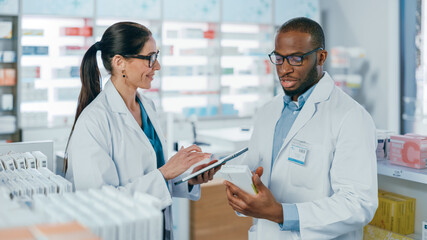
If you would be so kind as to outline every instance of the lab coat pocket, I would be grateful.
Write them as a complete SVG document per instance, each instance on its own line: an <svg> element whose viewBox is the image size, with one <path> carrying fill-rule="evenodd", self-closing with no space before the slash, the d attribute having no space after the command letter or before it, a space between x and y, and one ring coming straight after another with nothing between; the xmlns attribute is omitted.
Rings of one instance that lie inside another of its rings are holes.
<svg viewBox="0 0 427 240"><path fill-rule="evenodd" d="M252 225L248 232L248 240L257 240L257 225Z"/></svg>
<svg viewBox="0 0 427 240"><path fill-rule="evenodd" d="M303 187L309 189L318 189L323 182L322 180L323 176L323 167L325 163L327 157L325 154L324 146L320 145L310 145L308 152L306 156L304 164L301 164L288 160L290 165L289 170L290 176L290 180L292 185L298 187Z"/></svg>

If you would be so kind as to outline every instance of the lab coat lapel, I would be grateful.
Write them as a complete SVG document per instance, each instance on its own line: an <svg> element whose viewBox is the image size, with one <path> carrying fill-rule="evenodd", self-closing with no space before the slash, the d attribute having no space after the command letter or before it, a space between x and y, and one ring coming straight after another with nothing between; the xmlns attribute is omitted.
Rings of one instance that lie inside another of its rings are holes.
<svg viewBox="0 0 427 240"><path fill-rule="evenodd" d="M276 124L280 117L284 106L283 98L284 94L281 94L276 97L274 104L271 107L272 109L270 118L267 118L267 122L264 124L267 126L273 126L265 130L267 131L263 133L265 137L265 142L266 144L264 149L266 149L265 156L265 160L263 166L264 168L263 181L267 181L266 185L268 186L269 185L271 169L272 167L271 165L272 153L271 149L273 148L274 134Z"/></svg>
<svg viewBox="0 0 427 240"><path fill-rule="evenodd" d="M323 101L327 100L332 92L334 84L332 79L327 72L324 72L324 76L320 80L313 91L310 96L307 100L302 109L291 128L286 137L281 148L276 157L277 160L281 153L302 127L312 118L316 111L316 104ZM278 161L274 161L275 164Z"/></svg>
<svg viewBox="0 0 427 240"><path fill-rule="evenodd" d="M109 80L106 84L104 90L106 93L108 101L108 103L111 107L112 111L116 113L118 118L122 118L125 120L125 124L130 127L135 131L139 132L138 136L140 136L142 142L147 145L151 147L151 144L146 136L143 132L141 128L138 124L129 110L125 104L124 101L115 87L111 80Z"/></svg>
<svg viewBox="0 0 427 240"><path fill-rule="evenodd" d="M140 93L138 91L137 94L142 103L149 118L160 140L162 145L163 153L165 161L167 161L167 154L166 141L158 121L157 119L157 115L150 103L148 102L146 98L142 97Z"/></svg>

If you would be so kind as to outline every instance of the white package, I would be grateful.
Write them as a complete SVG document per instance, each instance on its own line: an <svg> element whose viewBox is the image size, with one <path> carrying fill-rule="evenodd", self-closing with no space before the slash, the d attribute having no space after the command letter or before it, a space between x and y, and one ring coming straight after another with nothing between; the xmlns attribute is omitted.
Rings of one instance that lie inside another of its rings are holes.
<svg viewBox="0 0 427 240"><path fill-rule="evenodd" d="M7 155L2 155L1 154L0 159L3 163L4 166L6 170L12 170L12 171L16 169L15 164L13 158Z"/></svg>
<svg viewBox="0 0 427 240"><path fill-rule="evenodd" d="M33 155L29 152L24 152L26 153L22 153L22 155L25 159L27 167L28 168L36 168L36 161Z"/></svg>
<svg viewBox="0 0 427 240"><path fill-rule="evenodd" d="M45 155L40 151L34 151L30 153L34 156L34 157L36 160L37 165L36 163L37 168L47 168L47 156Z"/></svg>
<svg viewBox="0 0 427 240"><path fill-rule="evenodd" d="M252 174L248 166L246 165L224 165L219 172L218 176L232 183L241 189L250 194L254 195L258 194L255 186L252 181Z"/></svg>
<svg viewBox="0 0 427 240"><path fill-rule="evenodd" d="M16 169L26 169L25 158L19 153L13 153L8 155L13 159L15 163Z"/></svg>
<svg viewBox="0 0 427 240"><path fill-rule="evenodd" d="M5 169L3 165L2 161L0 161L0 172L3 172Z"/></svg>
<svg viewBox="0 0 427 240"><path fill-rule="evenodd" d="M138 207L139 207L145 212L149 215L149 219L152 219L149 222L149 239L161 239L163 235L163 216L160 211L161 203L159 199L151 195L144 193L139 192L135 192L134 197Z"/></svg>
<svg viewBox="0 0 427 240"><path fill-rule="evenodd" d="M427 221L423 221L422 224L422 240L427 240Z"/></svg>

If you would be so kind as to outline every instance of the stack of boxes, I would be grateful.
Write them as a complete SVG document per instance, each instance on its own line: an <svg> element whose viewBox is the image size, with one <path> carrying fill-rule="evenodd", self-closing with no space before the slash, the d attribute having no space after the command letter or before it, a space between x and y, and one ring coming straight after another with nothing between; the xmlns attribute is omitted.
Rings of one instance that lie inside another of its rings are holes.
<svg viewBox="0 0 427 240"><path fill-rule="evenodd" d="M405 235L414 233L415 215L415 204L416 200L413 198L398 194L390 192L379 190L378 199L379 197L379 205L375 215L373 219L370 224L386 230Z"/></svg>

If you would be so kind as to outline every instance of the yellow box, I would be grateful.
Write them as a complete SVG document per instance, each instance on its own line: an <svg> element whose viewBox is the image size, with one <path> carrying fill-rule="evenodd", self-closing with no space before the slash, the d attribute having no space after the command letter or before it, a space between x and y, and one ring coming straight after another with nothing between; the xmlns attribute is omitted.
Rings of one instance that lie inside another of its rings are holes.
<svg viewBox="0 0 427 240"><path fill-rule="evenodd" d="M379 206L373 219L370 224L378 227L384 229L395 232L401 234L410 234L414 232L415 216L415 198L413 198L398 194L384 191L380 189L378 191Z"/></svg>
<svg viewBox="0 0 427 240"><path fill-rule="evenodd" d="M389 231L370 225L366 225L364 228L363 240L373 240L384 239L403 240L415 240L412 238L408 237L395 233Z"/></svg>
<svg viewBox="0 0 427 240"><path fill-rule="evenodd" d="M388 196L392 196L392 197L401 199L405 201L405 207L404 211L405 211L404 217L404 221L406 224L406 228L399 233L404 234L411 234L414 232L415 220L415 211L416 199L414 198L391 192L386 192L382 195Z"/></svg>

